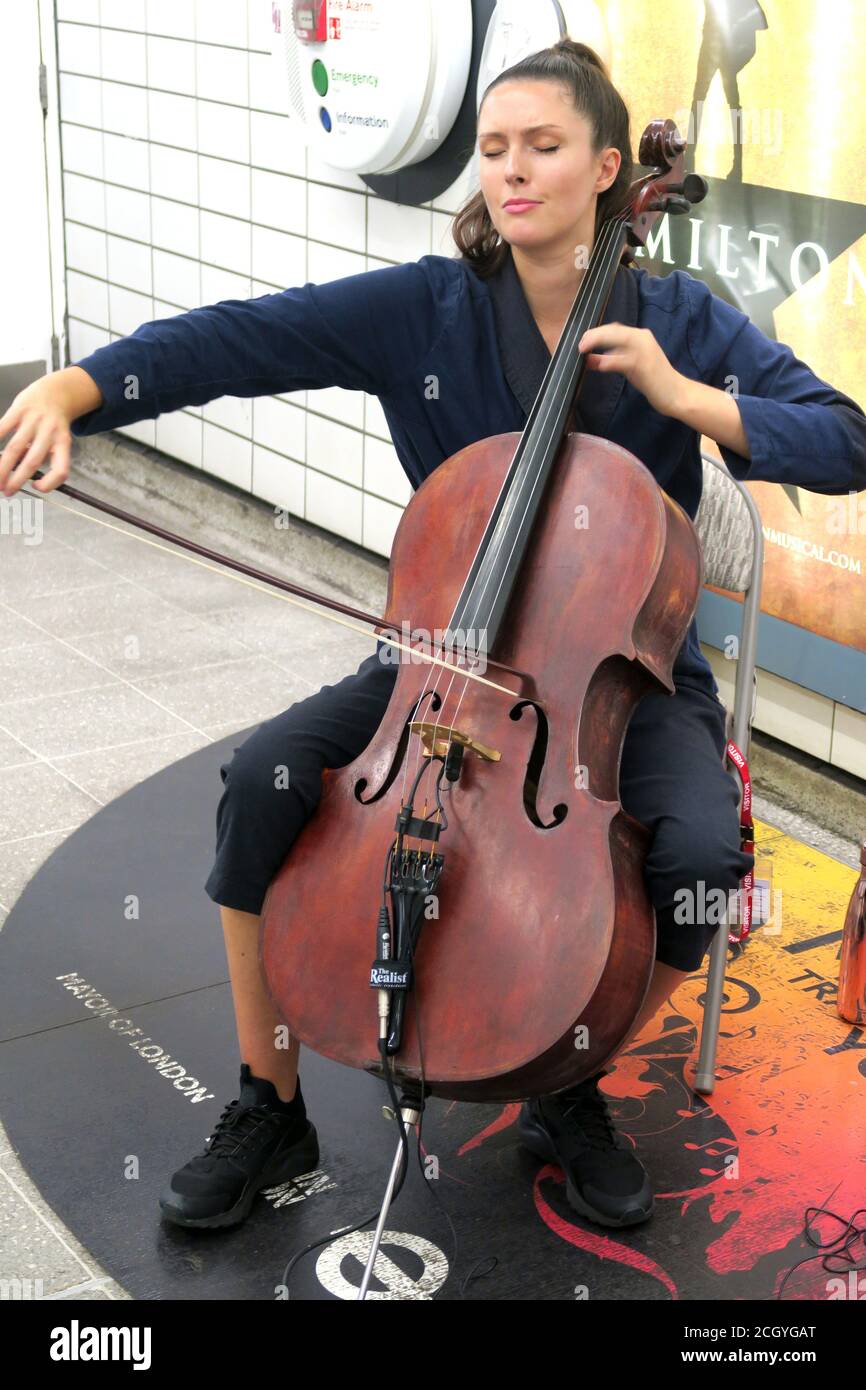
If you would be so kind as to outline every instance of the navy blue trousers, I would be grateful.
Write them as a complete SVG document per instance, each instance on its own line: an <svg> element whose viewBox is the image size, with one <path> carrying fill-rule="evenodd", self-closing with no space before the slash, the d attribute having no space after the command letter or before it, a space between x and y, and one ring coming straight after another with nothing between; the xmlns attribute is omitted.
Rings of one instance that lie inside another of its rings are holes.
<svg viewBox="0 0 866 1390"><path fill-rule="evenodd" d="M654 691L642 697L630 720L621 757L619 799L624 809L648 827L653 838L644 868L648 891L656 913L658 960L683 971L698 970L720 924L717 904L727 901L755 860L740 849L738 786L721 762L725 743L725 707L709 692L680 685L674 695ZM323 768L344 767L363 751L380 725L393 688L398 666L381 662L378 648L355 672L263 722L219 769L224 787L216 812L216 857L204 889L217 904L255 914L260 913L267 887L281 866L290 847L320 801Z"/></svg>

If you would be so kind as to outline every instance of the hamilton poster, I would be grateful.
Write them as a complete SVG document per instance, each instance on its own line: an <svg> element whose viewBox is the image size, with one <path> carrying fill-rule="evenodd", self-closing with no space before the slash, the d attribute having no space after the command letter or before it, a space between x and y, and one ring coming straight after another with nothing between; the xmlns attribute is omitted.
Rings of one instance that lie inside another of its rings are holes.
<svg viewBox="0 0 866 1390"><path fill-rule="evenodd" d="M633 0L598 0L610 36L611 75L630 106L634 138L653 117L672 116L689 143L686 166L709 180L709 196L687 216L663 218L639 263L658 273L684 269L748 315L767 335L785 343L821 378L866 408L866 14L861 0L662 0L636 5ZM861 651L866 647L866 491L830 498L791 485L748 484L761 516L765 547L762 611ZM719 458L716 444L704 439L703 449ZM580 40L579 24L570 30Z"/></svg>

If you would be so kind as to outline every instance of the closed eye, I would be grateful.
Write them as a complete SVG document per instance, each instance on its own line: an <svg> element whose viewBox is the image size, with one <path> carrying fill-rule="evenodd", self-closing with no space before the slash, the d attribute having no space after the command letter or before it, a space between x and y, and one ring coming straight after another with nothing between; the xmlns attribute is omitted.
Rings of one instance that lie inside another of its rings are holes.
<svg viewBox="0 0 866 1390"><path fill-rule="evenodd" d="M537 152L544 153L550 153L554 152L560 148L559 144L549 147L533 147ZM499 156L504 151L498 151L496 152L485 152L483 157L490 158L494 158Z"/></svg>

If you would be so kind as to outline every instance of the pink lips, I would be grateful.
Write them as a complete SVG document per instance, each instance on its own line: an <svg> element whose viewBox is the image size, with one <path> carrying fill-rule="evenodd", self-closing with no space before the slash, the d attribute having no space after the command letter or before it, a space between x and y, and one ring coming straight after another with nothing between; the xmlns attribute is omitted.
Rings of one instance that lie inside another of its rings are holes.
<svg viewBox="0 0 866 1390"><path fill-rule="evenodd" d="M504 206L505 210L514 213L520 213L540 204L536 201L530 200L516 200L507 202Z"/></svg>

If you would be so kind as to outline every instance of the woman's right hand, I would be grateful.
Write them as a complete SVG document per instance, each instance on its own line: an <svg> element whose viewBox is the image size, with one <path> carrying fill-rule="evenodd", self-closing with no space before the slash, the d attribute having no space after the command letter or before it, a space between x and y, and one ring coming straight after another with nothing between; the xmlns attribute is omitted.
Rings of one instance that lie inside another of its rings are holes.
<svg viewBox="0 0 866 1390"><path fill-rule="evenodd" d="M0 421L0 440L14 430L0 457L0 486L5 496L11 496L36 472L46 459L50 458L50 470L32 486L42 492L50 492L69 476L72 437L70 429L71 418L65 396L56 385L57 374L52 373L32 383L19 392Z"/></svg>

